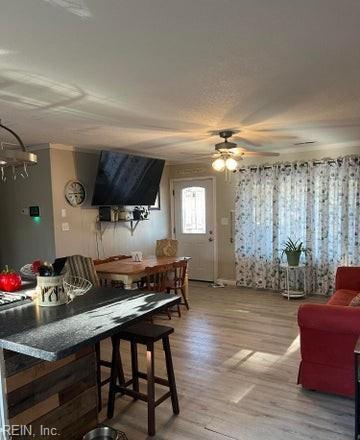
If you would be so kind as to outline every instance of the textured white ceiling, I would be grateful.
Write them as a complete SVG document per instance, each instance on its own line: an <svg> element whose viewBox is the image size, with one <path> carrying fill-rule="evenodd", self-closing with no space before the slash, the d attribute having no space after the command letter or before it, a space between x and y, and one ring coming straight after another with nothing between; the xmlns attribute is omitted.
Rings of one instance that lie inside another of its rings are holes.
<svg viewBox="0 0 360 440"><path fill-rule="evenodd" d="M217 139L209 134L210 130L237 127L239 145L262 151L284 151L360 145L360 2L356 0L10 0L1 0L0 31L0 117L21 134L27 144L53 142L95 148L120 148L175 160L180 160L213 151L213 146ZM317 141L305 147L293 144L306 141Z"/></svg>

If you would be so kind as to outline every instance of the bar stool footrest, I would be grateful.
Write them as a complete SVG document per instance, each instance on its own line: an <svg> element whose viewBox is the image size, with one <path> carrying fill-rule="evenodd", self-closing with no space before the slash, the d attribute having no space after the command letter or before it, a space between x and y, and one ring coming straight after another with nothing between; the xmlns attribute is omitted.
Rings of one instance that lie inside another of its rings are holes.
<svg viewBox="0 0 360 440"><path fill-rule="evenodd" d="M154 382L160 385L168 387L169 385L169 381L163 378L157 377L159 376L154 376ZM147 374L142 372L137 372L137 377L147 380Z"/></svg>

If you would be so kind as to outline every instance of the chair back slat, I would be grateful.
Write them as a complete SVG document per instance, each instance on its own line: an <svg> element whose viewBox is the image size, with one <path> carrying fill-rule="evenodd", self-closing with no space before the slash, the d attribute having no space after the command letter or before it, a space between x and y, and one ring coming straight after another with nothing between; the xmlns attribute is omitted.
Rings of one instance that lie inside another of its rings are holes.
<svg viewBox="0 0 360 440"><path fill-rule="evenodd" d="M183 287L185 283L185 279L186 275L188 261L186 260L181 260L174 263L173 262L173 266L175 274L175 278L174 280L177 287Z"/></svg>
<svg viewBox="0 0 360 440"><path fill-rule="evenodd" d="M68 256L66 263L68 270L72 276L84 278L91 282L95 287L99 287L100 283L99 284L99 279L92 258L79 255Z"/></svg>

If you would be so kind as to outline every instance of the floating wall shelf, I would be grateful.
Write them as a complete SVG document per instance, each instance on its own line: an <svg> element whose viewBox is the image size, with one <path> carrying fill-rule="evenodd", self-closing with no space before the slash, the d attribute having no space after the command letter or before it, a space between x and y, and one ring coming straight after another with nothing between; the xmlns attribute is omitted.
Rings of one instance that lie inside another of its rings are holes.
<svg viewBox="0 0 360 440"><path fill-rule="evenodd" d="M131 234L132 237L137 227L140 222L150 220L148 219L142 219L136 220L132 219L130 220L119 220L114 222L108 221L100 221L100 223L113 223L111 224L121 223L128 224L127 228L130 230Z"/></svg>

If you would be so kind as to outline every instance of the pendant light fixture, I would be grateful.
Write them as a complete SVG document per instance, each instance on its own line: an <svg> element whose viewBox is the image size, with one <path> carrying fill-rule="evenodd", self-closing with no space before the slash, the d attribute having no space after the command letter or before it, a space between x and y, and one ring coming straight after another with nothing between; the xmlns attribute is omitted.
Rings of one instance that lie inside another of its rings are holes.
<svg viewBox="0 0 360 440"><path fill-rule="evenodd" d="M1 141L0 146L0 171L1 181L4 182L7 180L7 175L10 175L15 181L19 174L22 178L27 178L28 174L27 167L37 163L37 157L35 154L28 152L20 137L11 129L2 124L0 119L0 128L10 133L16 140L18 144L13 144L5 141Z"/></svg>

